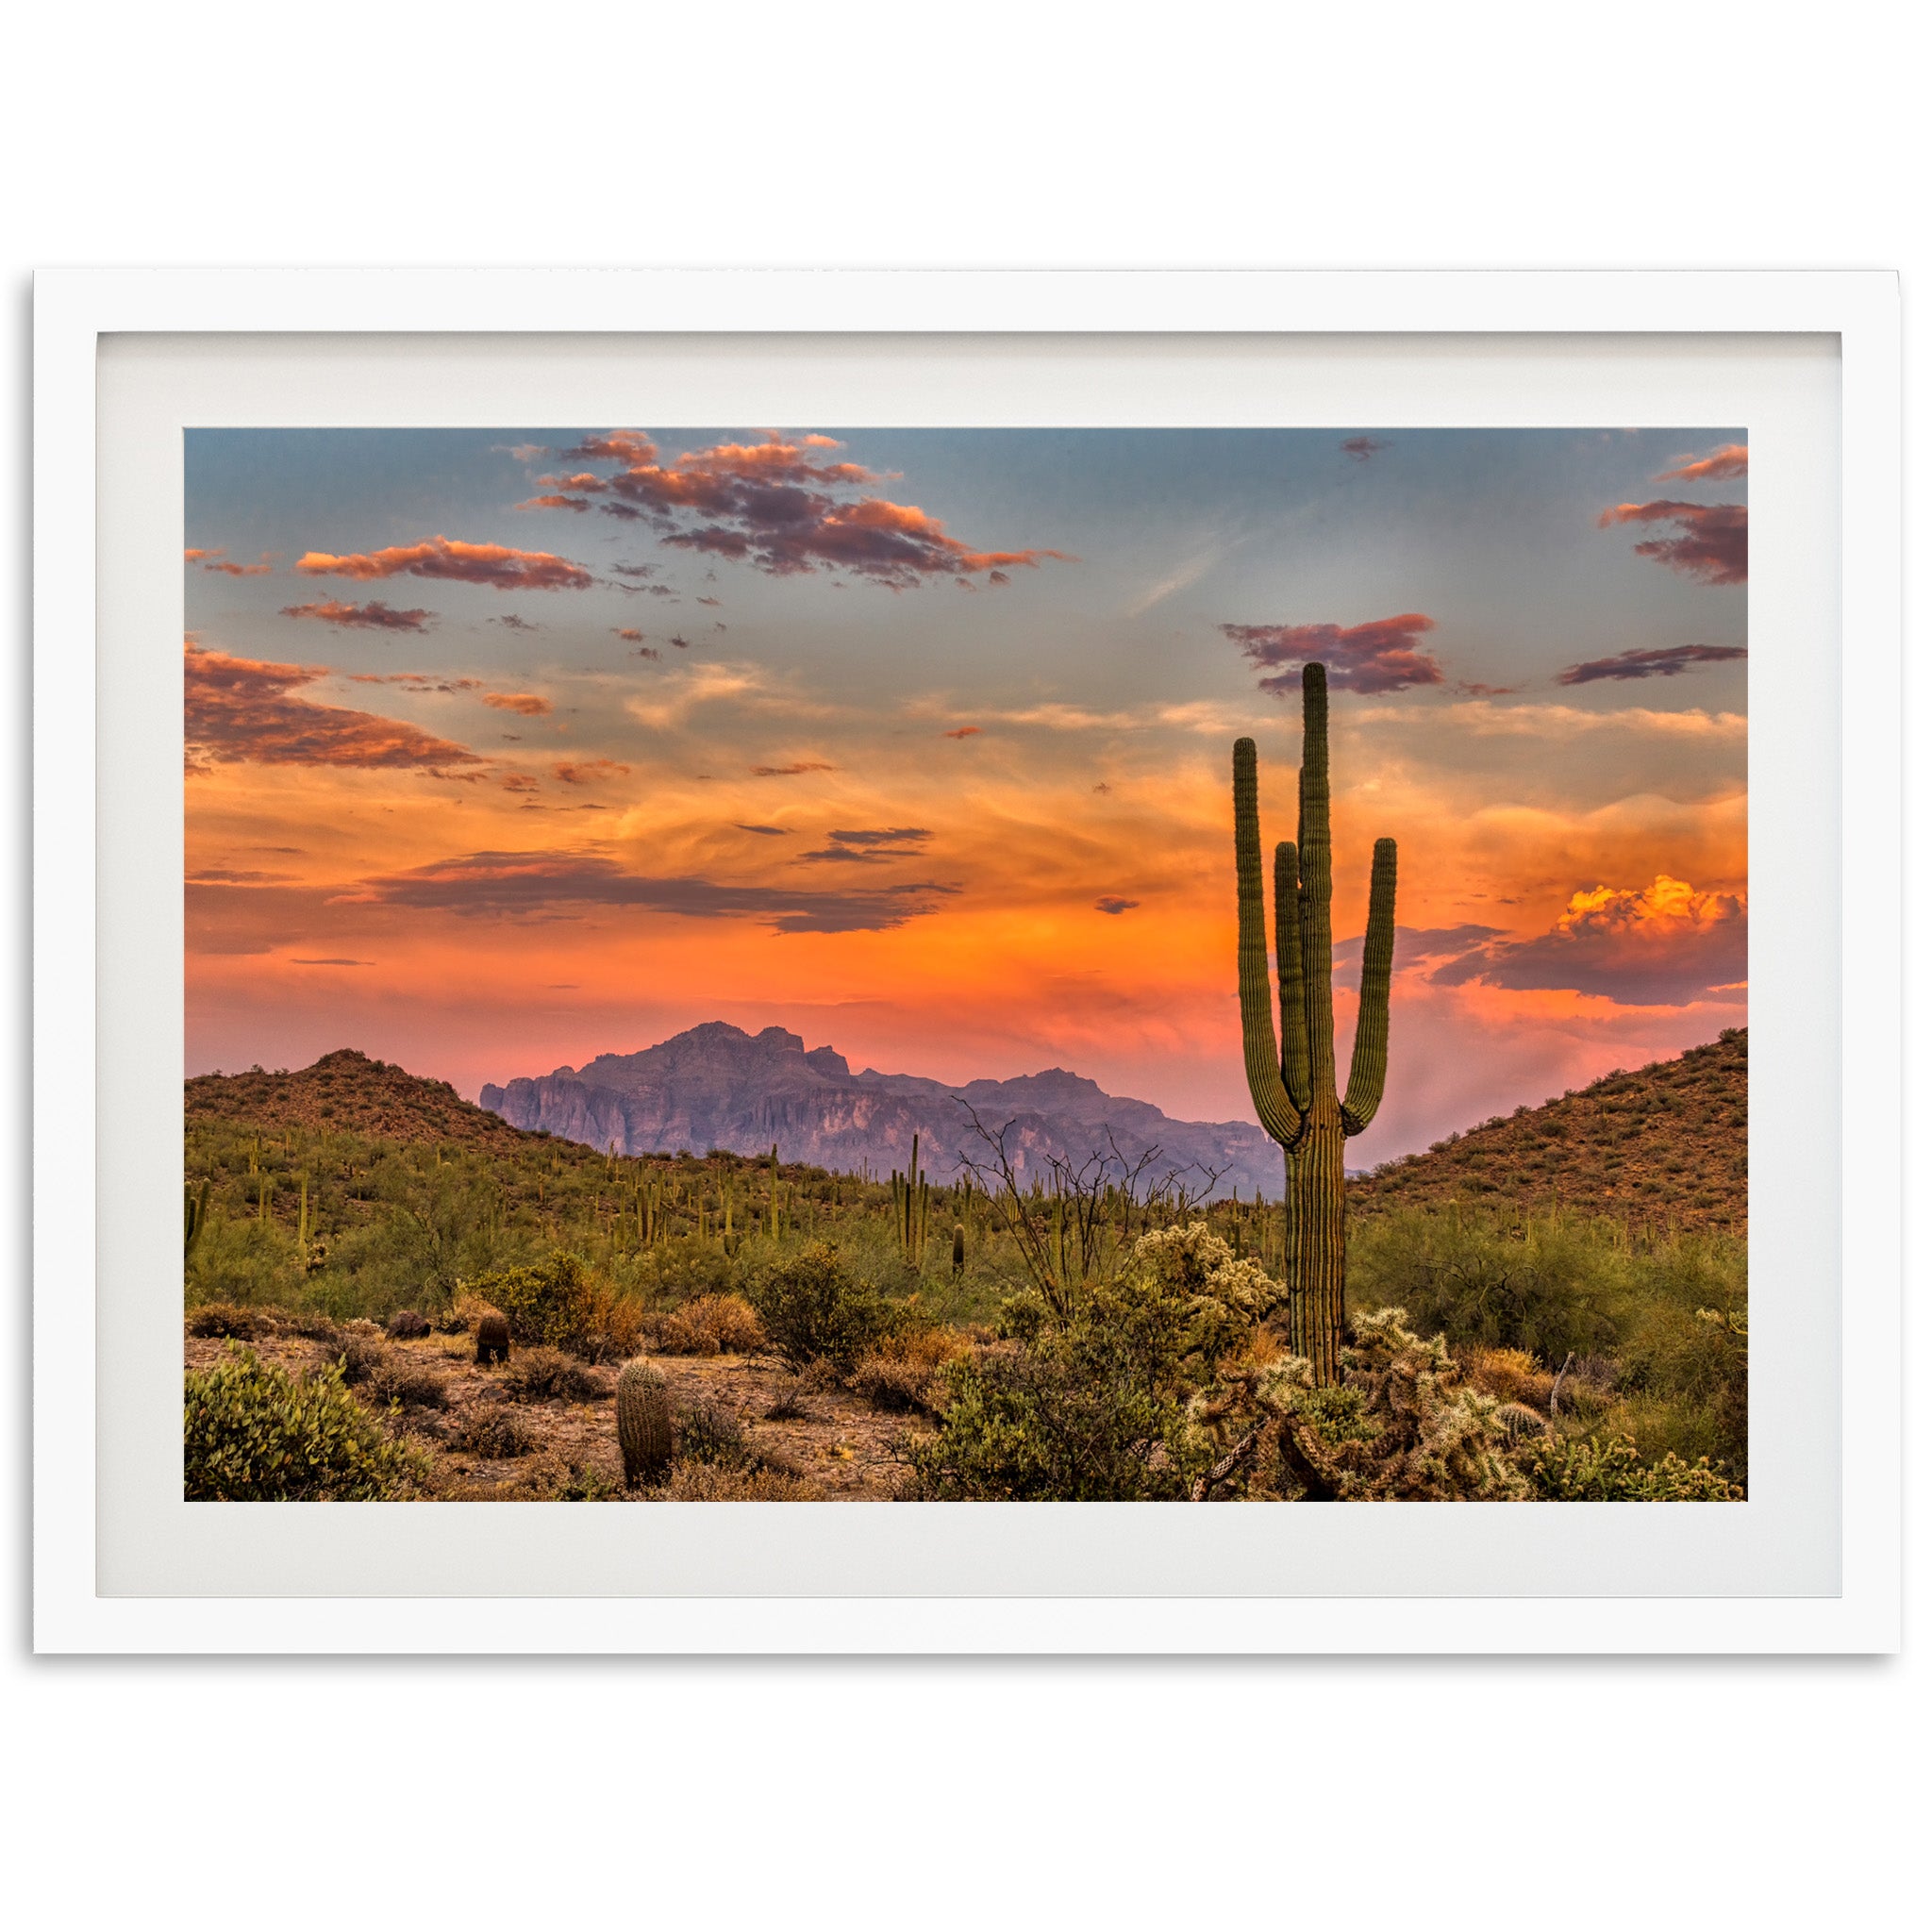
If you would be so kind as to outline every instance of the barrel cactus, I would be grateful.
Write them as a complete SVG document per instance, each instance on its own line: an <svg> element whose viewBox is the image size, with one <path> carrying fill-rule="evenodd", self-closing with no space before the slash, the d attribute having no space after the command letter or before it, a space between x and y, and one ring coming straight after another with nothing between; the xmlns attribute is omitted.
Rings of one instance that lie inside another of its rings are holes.
<svg viewBox="0 0 1932 1932"><path fill-rule="evenodd" d="M508 1362L510 1343L508 1323L502 1313L489 1313L479 1320L476 1334L476 1359L479 1364L487 1365L493 1361Z"/></svg>
<svg viewBox="0 0 1932 1932"><path fill-rule="evenodd" d="M675 1425L668 1390L663 1377L643 1359L633 1359L621 1371L616 1394L616 1412L619 1444L626 1487L661 1482L669 1471L675 1452Z"/></svg>
<svg viewBox="0 0 1932 1932"><path fill-rule="evenodd" d="M1363 1132L1379 1108L1386 1074L1396 883L1396 842L1381 838L1374 845L1353 1059L1345 1095L1338 1093L1333 1025L1327 691L1324 666L1311 662L1303 668L1304 729L1297 841L1277 843L1274 856L1275 946L1282 1034L1277 1047L1268 963L1255 743L1244 738L1235 744L1233 781L1239 921L1238 965L1245 1070L1259 1124L1284 1148L1286 1183L1285 1236L1291 1349L1311 1360L1318 1384L1336 1382L1344 1319L1344 1139Z"/></svg>

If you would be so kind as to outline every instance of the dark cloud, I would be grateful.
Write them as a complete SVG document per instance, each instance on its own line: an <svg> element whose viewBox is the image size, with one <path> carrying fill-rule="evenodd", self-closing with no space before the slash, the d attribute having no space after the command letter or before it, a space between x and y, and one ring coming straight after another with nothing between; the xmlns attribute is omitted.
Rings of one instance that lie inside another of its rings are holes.
<svg viewBox="0 0 1932 1932"><path fill-rule="evenodd" d="M931 900L958 891L931 881L879 890L832 891L728 884L690 876L645 876L625 872L615 860L600 854L482 852L367 880L341 900L446 911L467 916L539 920L569 915L558 908L589 907L633 908L695 918L755 918L787 933L888 930L932 910Z"/></svg>
<svg viewBox="0 0 1932 1932"><path fill-rule="evenodd" d="M791 776L838 769L832 763L817 760L802 760L785 765L760 765L750 768L750 775L763 777Z"/></svg>
<svg viewBox="0 0 1932 1932"><path fill-rule="evenodd" d="M932 836L926 828L905 827L885 829L836 830L827 835L830 841L825 848L801 853L798 861L864 864L882 864L892 858L917 855Z"/></svg>
<svg viewBox="0 0 1932 1932"><path fill-rule="evenodd" d="M566 460L619 464L605 477L591 472L538 479L542 487L571 497L598 497L611 513L648 519L664 543L738 561L778 575L837 570L902 591L937 577L1004 584L1014 567L1035 568L1044 559L1073 560L1058 550L977 551L947 533L941 522L918 508L863 492L885 478L856 463L828 459L836 440L813 434L790 441L773 435L758 444L720 443L661 463L657 443L643 432L620 430L591 438L563 454Z"/></svg>
<svg viewBox="0 0 1932 1932"><path fill-rule="evenodd" d="M303 554L294 567L300 574L341 576L364 581L405 575L483 584L501 591L584 589L595 581L587 567L549 553L520 550L502 545L472 543L437 535L409 545L394 546L365 554L336 555L313 551Z"/></svg>
<svg viewBox="0 0 1932 1932"><path fill-rule="evenodd" d="M421 633L429 626L435 613L421 608L395 609L380 600L358 605L332 600L320 601L282 608L279 614L294 619L320 621L334 627Z"/></svg>
<svg viewBox="0 0 1932 1932"><path fill-rule="evenodd" d="M373 965L374 961L346 958L291 958L290 963L321 967L365 967Z"/></svg>
<svg viewBox="0 0 1932 1932"><path fill-rule="evenodd" d="M1139 900L1110 895L1106 895L1095 900L1094 905L1096 910L1111 916L1118 916L1140 906Z"/></svg>
<svg viewBox="0 0 1932 1932"><path fill-rule="evenodd" d="M917 845L929 841L932 835L929 829L918 827L849 830L834 830L829 835L830 841L842 845L861 848Z"/></svg>
<svg viewBox="0 0 1932 1932"><path fill-rule="evenodd" d="M485 621L496 624L509 630L525 633L539 631L542 626L526 620L517 613L505 613Z"/></svg>
<svg viewBox="0 0 1932 1932"><path fill-rule="evenodd" d="M1684 645L1665 648L1629 650L1609 658L1584 661L1566 668L1555 680L1561 686L1577 686L1603 680L1626 680L1677 675L1699 664L1740 660L1749 655L1744 647Z"/></svg>
<svg viewBox="0 0 1932 1932"><path fill-rule="evenodd" d="M1748 450L1745 444L1730 444L1720 447L1702 458L1684 457L1674 459L1675 466L1659 473L1653 480L1718 481L1732 480L1746 475L1748 468Z"/></svg>
<svg viewBox="0 0 1932 1932"><path fill-rule="evenodd" d="M764 824L741 823L736 824L735 828L747 833L772 837L791 835L788 828Z"/></svg>
<svg viewBox="0 0 1932 1932"><path fill-rule="evenodd" d="M1266 625L1223 624L1220 627L1265 675L1257 680L1260 688L1281 695L1300 689L1300 667L1310 660L1326 665L1330 688L1366 693L1380 693L1443 683L1442 671L1432 654L1419 648L1418 639L1435 628L1434 619L1420 613L1408 613L1347 628L1329 624Z"/></svg>
<svg viewBox="0 0 1932 1932"><path fill-rule="evenodd" d="M1748 971L1747 919L1742 902L1731 895L1698 891L1685 883L1660 874L1651 887L1641 891L1603 887L1577 891L1550 931L1528 940L1489 939L1439 966L1427 976L1436 983L1454 985L1474 980L1516 990L1570 990L1632 1006L1680 1006L1712 996L1723 998L1744 981Z"/></svg>
<svg viewBox="0 0 1932 1932"><path fill-rule="evenodd" d="M1388 442L1364 435L1344 439L1338 446L1341 450L1358 461L1367 461L1373 455L1389 447Z"/></svg>
<svg viewBox="0 0 1932 1932"><path fill-rule="evenodd" d="M350 674L350 681L375 684L396 685L413 691L441 694L459 694L482 689L481 680L468 677L447 678L431 674L412 673L389 674Z"/></svg>
<svg viewBox="0 0 1932 1932"><path fill-rule="evenodd" d="M185 726L190 764L205 767L227 761L421 770L437 776L466 775L462 768L479 767L483 761L464 747L435 737L411 724L357 710L316 704L293 693L329 674L327 669L245 659L189 645L185 657Z"/></svg>
<svg viewBox="0 0 1932 1932"><path fill-rule="evenodd" d="M1748 513L1744 505L1699 505L1662 499L1644 504L1620 504L1605 510L1598 519L1599 528L1629 524L1675 525L1675 535L1646 540L1634 544L1634 552L1711 585L1743 584L1747 579Z"/></svg>

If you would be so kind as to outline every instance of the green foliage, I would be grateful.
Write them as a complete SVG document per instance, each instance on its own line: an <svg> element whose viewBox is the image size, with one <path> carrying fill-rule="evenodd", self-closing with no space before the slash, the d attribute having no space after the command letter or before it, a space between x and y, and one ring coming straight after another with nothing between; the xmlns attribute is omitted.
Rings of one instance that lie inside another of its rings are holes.
<svg viewBox="0 0 1932 1932"><path fill-rule="evenodd" d="M934 1499L1157 1500L1185 1497L1215 1457L1216 1444L1198 1424L1195 1399L1215 1386L1224 1358L1248 1341L1280 1290L1254 1262L1236 1259L1229 1245L1196 1223L1140 1237L1124 1274L1063 1291L1063 1314L1033 1288L1011 1298L1003 1313L1008 1346L978 1351L942 1370L938 1433L909 1449L916 1492Z"/></svg>
<svg viewBox="0 0 1932 1932"><path fill-rule="evenodd" d="M1688 1234L1637 1241L1618 1224L1561 1211L1524 1220L1504 1209L1458 1206L1438 1210L1399 1208L1358 1225L1351 1240L1351 1292L1362 1302L1404 1306L1415 1329L1441 1334L1456 1349L1521 1347L1557 1370L1569 1357L1604 1358L1598 1408L1583 1420L1632 1437L1646 1461L1672 1450L1688 1457L1705 1456L1731 1480L1742 1480L1748 1465L1747 1271L1744 1242L1724 1234Z"/></svg>
<svg viewBox="0 0 1932 1932"><path fill-rule="evenodd" d="M512 1341L524 1344L568 1348L582 1341L594 1319L595 1305L582 1258L559 1247L541 1263L491 1272L463 1283L466 1290L502 1310L508 1323Z"/></svg>
<svg viewBox="0 0 1932 1932"><path fill-rule="evenodd" d="M1705 1457L1690 1464L1669 1451L1657 1463L1644 1463L1634 1441L1624 1435L1603 1441L1593 1435L1586 1441L1553 1439L1538 1444L1528 1458L1527 1471L1536 1499L1554 1501L1719 1501L1742 1499L1744 1491L1712 1469Z"/></svg>
<svg viewBox="0 0 1932 1932"><path fill-rule="evenodd" d="M390 1440L376 1421L346 1391L339 1367L305 1378L258 1360L253 1350L231 1345L221 1363L185 1376L184 1494L189 1501L339 1501L392 1500L413 1494L424 1474L418 1457Z"/></svg>
<svg viewBox="0 0 1932 1932"><path fill-rule="evenodd" d="M853 1275L836 1244L814 1241L793 1257L771 1264L747 1285L747 1297L757 1310L774 1345L792 1364L820 1360L842 1367L892 1328L897 1311L870 1280Z"/></svg>

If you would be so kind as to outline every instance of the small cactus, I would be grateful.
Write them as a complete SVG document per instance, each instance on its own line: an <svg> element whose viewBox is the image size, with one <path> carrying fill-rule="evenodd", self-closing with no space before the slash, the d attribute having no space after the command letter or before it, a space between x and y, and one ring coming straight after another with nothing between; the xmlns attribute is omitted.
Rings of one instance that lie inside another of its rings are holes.
<svg viewBox="0 0 1932 1932"><path fill-rule="evenodd" d="M953 1232L952 1244L952 1274L957 1277L963 1274L965 1263L965 1231L962 1224L956 1223Z"/></svg>
<svg viewBox="0 0 1932 1932"><path fill-rule="evenodd" d="M675 1431L669 1393L663 1378L641 1357L628 1362L620 1374L616 1395L617 1429L626 1488L661 1481L671 1467L675 1448Z"/></svg>
<svg viewBox="0 0 1932 1932"><path fill-rule="evenodd" d="M476 1343L476 1361L486 1366L493 1361L508 1363L510 1343L507 1318L500 1313L491 1313L482 1317L478 1323Z"/></svg>

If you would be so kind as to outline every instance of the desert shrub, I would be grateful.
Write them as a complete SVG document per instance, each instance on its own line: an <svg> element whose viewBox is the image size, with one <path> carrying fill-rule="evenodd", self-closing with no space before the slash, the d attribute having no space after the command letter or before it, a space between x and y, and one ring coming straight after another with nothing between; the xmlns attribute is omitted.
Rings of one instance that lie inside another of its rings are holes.
<svg viewBox="0 0 1932 1932"><path fill-rule="evenodd" d="M1093 1279L1066 1295L1059 1314L1033 1289L1008 1299L1002 1312L1006 1344L978 1348L944 1368L937 1396L938 1432L908 1447L912 1493L931 1498L1042 1500L1155 1500L1186 1497L1215 1462L1238 1391L1225 1386L1225 1367L1257 1340L1257 1324L1278 1300L1279 1286L1199 1222L1141 1236L1121 1277Z"/></svg>
<svg viewBox="0 0 1932 1932"><path fill-rule="evenodd" d="M841 1365L847 1364L894 1326L895 1309L871 1281L852 1275L834 1244L814 1241L793 1256L766 1266L749 1285L749 1298L774 1345L790 1362L800 1363L820 1359Z"/></svg>
<svg viewBox="0 0 1932 1932"><path fill-rule="evenodd" d="M679 1461L660 1494L663 1500L675 1502L794 1502L822 1500L824 1492L811 1481L761 1467L733 1467L714 1463Z"/></svg>
<svg viewBox="0 0 1932 1932"><path fill-rule="evenodd" d="M453 1447L490 1459L509 1459L525 1456L537 1446L538 1437L525 1419L508 1404L485 1403L472 1407L447 1440Z"/></svg>
<svg viewBox="0 0 1932 1932"><path fill-rule="evenodd" d="M1552 1372L1522 1349L1475 1349L1469 1354L1466 1366L1471 1386L1502 1401L1548 1411L1554 1381Z"/></svg>
<svg viewBox="0 0 1932 1932"><path fill-rule="evenodd" d="M874 1407L891 1412L931 1411L937 1398L937 1377L934 1364L874 1353L860 1357L853 1365L849 1379L854 1391Z"/></svg>
<svg viewBox="0 0 1932 1932"><path fill-rule="evenodd" d="M617 1476L594 1464L581 1465L571 1463L551 1491L551 1499L560 1501L593 1501L621 1500L625 1494L625 1485Z"/></svg>
<svg viewBox="0 0 1932 1932"><path fill-rule="evenodd" d="M591 1329L596 1309L584 1262L575 1253L558 1248L541 1263L494 1271L466 1284L471 1294L487 1300L506 1315L513 1341L521 1344L568 1348L582 1340Z"/></svg>
<svg viewBox="0 0 1932 1932"><path fill-rule="evenodd" d="M251 1348L231 1346L224 1359L208 1370L187 1374L184 1389L184 1494L188 1500L313 1501L389 1500L415 1493L425 1474L418 1457L389 1436L345 1389L339 1367L303 1377L259 1360Z"/></svg>
<svg viewBox="0 0 1932 1932"><path fill-rule="evenodd" d="M575 1402L591 1402L610 1392L604 1379L573 1357L552 1347L529 1348L513 1357L503 1372L502 1386L513 1401L537 1402L558 1399Z"/></svg>
<svg viewBox="0 0 1932 1932"><path fill-rule="evenodd" d="M1656 1463L1644 1463L1633 1440L1621 1436L1603 1441L1593 1436L1586 1440L1546 1440L1533 1450L1525 1463L1534 1496L1542 1501L1721 1501L1740 1499L1745 1491L1711 1468L1707 1457L1690 1464L1669 1451Z"/></svg>
<svg viewBox="0 0 1932 1932"><path fill-rule="evenodd" d="M733 1467L743 1467L750 1458L741 1425L733 1412L719 1404L700 1402L679 1407L676 1424L677 1453L680 1460Z"/></svg>
<svg viewBox="0 0 1932 1932"><path fill-rule="evenodd" d="M383 1357L369 1373L365 1384L368 1399L379 1404L395 1404L408 1407L442 1408L448 1406L449 1395L445 1375L431 1363L392 1352Z"/></svg>
<svg viewBox="0 0 1932 1932"><path fill-rule="evenodd" d="M245 1307L225 1302L210 1302L194 1308L187 1316L187 1330L190 1335L200 1338L225 1337L242 1341L252 1341L275 1332L280 1325L274 1312L258 1307Z"/></svg>
<svg viewBox="0 0 1932 1932"><path fill-rule="evenodd" d="M1443 1212L1399 1210L1351 1231L1348 1290L1351 1305L1365 1307L1401 1306L1420 1333L1441 1335L1451 1345L1522 1350L1554 1362L1613 1345L1618 1324L1606 1307L1616 1287L1607 1246L1564 1216L1528 1222L1527 1225L1474 1208Z"/></svg>
<svg viewBox="0 0 1932 1932"><path fill-rule="evenodd" d="M364 1321L354 1321L331 1331L323 1341L324 1360L339 1366L345 1383L353 1386L364 1382L388 1359L389 1349L382 1332L372 1324Z"/></svg>
<svg viewBox="0 0 1932 1932"><path fill-rule="evenodd" d="M678 1355L756 1354L766 1346L766 1335L756 1309L741 1295L705 1294L648 1325L649 1341L656 1353Z"/></svg>

